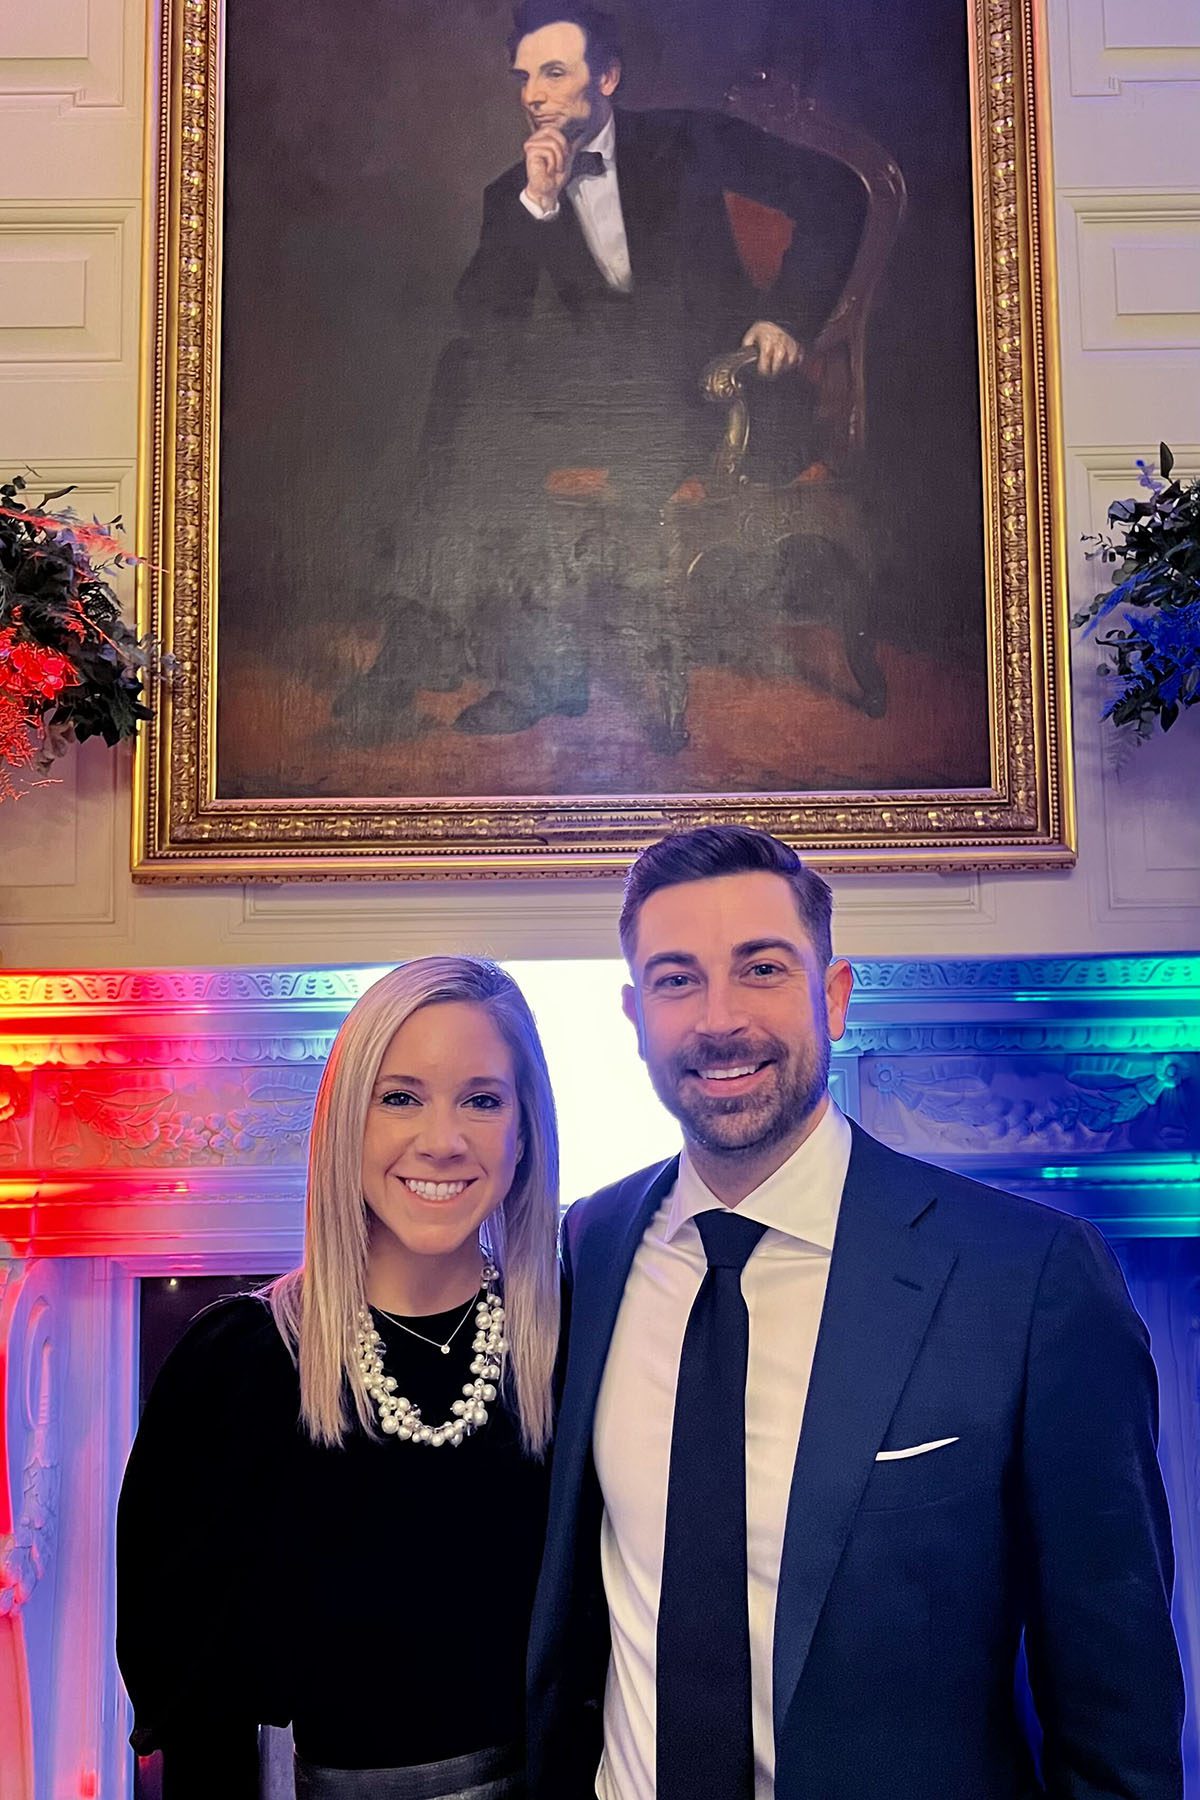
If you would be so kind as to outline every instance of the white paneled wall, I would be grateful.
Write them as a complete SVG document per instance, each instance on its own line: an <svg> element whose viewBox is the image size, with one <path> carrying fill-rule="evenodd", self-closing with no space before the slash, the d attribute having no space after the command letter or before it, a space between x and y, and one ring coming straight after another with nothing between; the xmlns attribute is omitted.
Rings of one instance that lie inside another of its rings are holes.
<svg viewBox="0 0 1200 1800"><path fill-rule="evenodd" d="M1093 592L1094 575L1077 548L1080 533L1103 526L1108 504L1135 491L1132 466L1138 456L1156 456L1160 437L1172 445L1183 470L1200 469L1200 10L1190 0L1059 0L1050 11L1068 512L1073 595ZM1168 740L1130 755L1116 755L1093 723L1099 700L1092 648L1076 647L1076 709L1082 835L1103 850L1087 855L1086 947L1173 945L1184 949L1200 941L1200 719L1188 716Z"/></svg>
<svg viewBox="0 0 1200 1800"><path fill-rule="evenodd" d="M1200 467L1200 18L1194 0L1047 0L1060 287L1070 574L1076 604L1094 581L1077 542L1135 482L1134 460L1167 438L1185 468ZM86 510L131 517L135 485L143 76L148 10L141 0L39 0L35 6L0 5L0 159L7 195L0 203L0 470L32 463L52 486L77 480ZM0 810L0 954L9 967L378 961L433 948L476 948L511 957L613 954L615 885L599 884L135 889L128 875L129 760L89 746L60 784ZM1200 719L1186 716L1166 742L1117 760L1099 728L1093 649L1075 653L1080 860L1075 872L1047 875L844 878L838 882L841 947L853 953L965 955L1195 947L1200 937Z"/></svg>

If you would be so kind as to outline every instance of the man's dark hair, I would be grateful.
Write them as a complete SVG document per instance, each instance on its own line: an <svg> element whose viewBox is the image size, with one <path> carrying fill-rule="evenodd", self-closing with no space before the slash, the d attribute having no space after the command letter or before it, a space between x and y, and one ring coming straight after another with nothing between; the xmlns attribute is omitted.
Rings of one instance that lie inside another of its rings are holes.
<svg viewBox="0 0 1200 1800"><path fill-rule="evenodd" d="M832 893L825 880L804 865L795 851L768 833L737 825L719 825L671 834L642 851L630 870L625 885L619 928L622 949L632 965L640 910L651 894L666 887L728 875L764 871L779 875L791 885L800 919L822 967L832 959L831 927Z"/></svg>
<svg viewBox="0 0 1200 1800"><path fill-rule="evenodd" d="M514 10L512 29L506 42L510 61L514 58L520 41L529 34L557 22L574 24L583 32L586 42L586 59L591 76L597 78L624 60L618 24L610 14L589 5L573 6L567 1L556 5L553 0L523 0Z"/></svg>

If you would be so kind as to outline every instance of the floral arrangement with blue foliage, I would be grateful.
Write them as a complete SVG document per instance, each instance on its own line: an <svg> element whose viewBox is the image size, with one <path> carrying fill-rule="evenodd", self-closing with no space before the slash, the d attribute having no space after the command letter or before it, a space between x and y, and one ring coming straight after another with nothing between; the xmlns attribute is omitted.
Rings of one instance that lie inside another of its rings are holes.
<svg viewBox="0 0 1200 1800"><path fill-rule="evenodd" d="M1175 459L1168 445L1160 444L1160 477L1139 458L1140 483L1150 498L1115 502L1108 510L1109 525L1121 529L1122 541L1116 543L1110 533L1088 535L1088 556L1113 566L1112 585L1072 618L1072 624L1094 634L1104 656L1098 670L1115 689L1102 714L1120 728L1129 727L1140 741L1150 736L1156 719L1163 732L1170 729L1182 712L1200 701L1200 478L1185 482L1171 479Z"/></svg>

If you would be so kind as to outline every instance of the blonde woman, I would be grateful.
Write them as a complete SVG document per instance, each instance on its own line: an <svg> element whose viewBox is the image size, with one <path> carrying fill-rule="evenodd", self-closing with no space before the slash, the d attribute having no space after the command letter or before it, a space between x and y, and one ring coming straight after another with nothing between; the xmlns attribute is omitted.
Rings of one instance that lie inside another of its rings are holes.
<svg viewBox="0 0 1200 1800"><path fill-rule="evenodd" d="M417 959L390 972L358 1001L337 1035L318 1092L311 1137L304 1264L259 1294L228 1299L202 1313L171 1355L149 1397L127 1470L118 1520L118 1655L136 1710L135 1749L163 1749L164 1800L256 1797L258 1724L293 1722L299 1799L513 1800L524 1792L521 1759L525 1641L544 1529L552 1374L560 1322L556 1251L558 1156L554 1103L536 1025L519 989L499 967L473 958Z"/></svg>

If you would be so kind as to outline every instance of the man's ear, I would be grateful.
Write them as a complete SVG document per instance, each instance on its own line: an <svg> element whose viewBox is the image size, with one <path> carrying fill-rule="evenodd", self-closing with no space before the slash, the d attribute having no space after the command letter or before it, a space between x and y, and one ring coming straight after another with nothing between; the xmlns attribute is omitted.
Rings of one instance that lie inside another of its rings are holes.
<svg viewBox="0 0 1200 1800"><path fill-rule="evenodd" d="M854 977L851 965L847 960L838 958L830 963L825 973L825 987L829 1033L831 1040L839 1040L844 1034L847 1010L851 995Z"/></svg>
<svg viewBox="0 0 1200 1800"><path fill-rule="evenodd" d="M609 98L614 94L621 80L622 68L620 62L613 62L600 78L599 89L602 96Z"/></svg>
<svg viewBox="0 0 1200 1800"><path fill-rule="evenodd" d="M634 1026L637 1038L638 1053L644 1060L645 1056L644 1039L636 989L632 984L625 984L622 990L622 1007L626 1017Z"/></svg>

